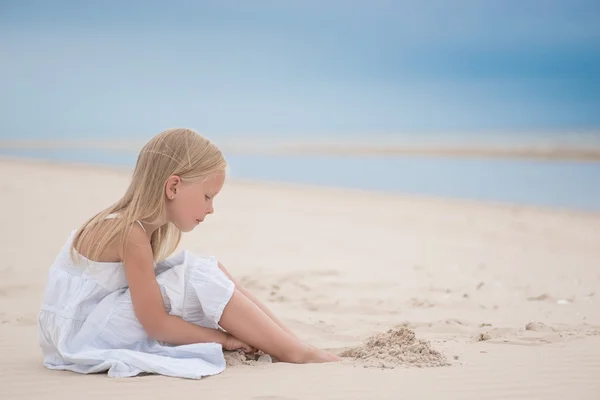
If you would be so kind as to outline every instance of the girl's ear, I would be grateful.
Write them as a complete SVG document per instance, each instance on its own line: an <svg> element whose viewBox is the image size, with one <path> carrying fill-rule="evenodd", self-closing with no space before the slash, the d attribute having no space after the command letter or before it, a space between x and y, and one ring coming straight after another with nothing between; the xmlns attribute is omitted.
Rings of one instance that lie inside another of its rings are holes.
<svg viewBox="0 0 600 400"><path fill-rule="evenodd" d="M165 194L167 198L173 200L177 195L177 188L179 184L181 181L180 177L175 175L171 175L167 180L165 186Z"/></svg>

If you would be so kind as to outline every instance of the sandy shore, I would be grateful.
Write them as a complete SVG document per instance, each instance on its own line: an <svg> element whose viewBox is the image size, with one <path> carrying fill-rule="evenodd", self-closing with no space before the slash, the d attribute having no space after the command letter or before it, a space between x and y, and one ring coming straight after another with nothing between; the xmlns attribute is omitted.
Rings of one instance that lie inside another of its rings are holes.
<svg viewBox="0 0 600 400"><path fill-rule="evenodd" d="M248 182L228 182L216 202L216 214L183 240L182 246L196 252L215 255L304 339L339 352L362 343L367 337L404 325L445 355L451 365L432 368L399 367L394 369L364 368L363 361L348 359L338 364L316 365L265 364L231 367L220 375L197 381L152 376L112 380L103 375L86 376L44 369L37 343L36 317L48 268L70 232L88 216L117 199L128 183L128 173L116 170L0 159L2 182L0 238L2 259L0 289L0 398L64 399L83 395L87 399L219 398L228 399L397 399L401 398L472 399L540 398L547 399L597 399L600 392L600 214L413 197L358 191Z"/></svg>

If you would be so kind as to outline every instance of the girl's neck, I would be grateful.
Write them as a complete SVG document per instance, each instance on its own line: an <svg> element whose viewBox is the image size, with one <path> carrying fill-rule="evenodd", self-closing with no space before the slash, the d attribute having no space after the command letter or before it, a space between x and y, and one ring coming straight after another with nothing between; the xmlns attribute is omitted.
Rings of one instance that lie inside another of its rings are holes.
<svg viewBox="0 0 600 400"><path fill-rule="evenodd" d="M169 222L166 216L167 215L163 215L155 221L148 223L140 221L143 225L149 238L151 237L153 233L161 227L165 225Z"/></svg>
<svg viewBox="0 0 600 400"><path fill-rule="evenodd" d="M165 222L159 221L151 223L145 223L140 221L144 227L149 238L151 237L154 232L167 223L165 220Z"/></svg>

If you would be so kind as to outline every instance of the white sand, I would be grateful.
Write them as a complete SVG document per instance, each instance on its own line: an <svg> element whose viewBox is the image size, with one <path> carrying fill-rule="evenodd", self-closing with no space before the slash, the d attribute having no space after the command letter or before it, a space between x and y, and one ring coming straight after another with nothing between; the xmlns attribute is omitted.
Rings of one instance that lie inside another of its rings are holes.
<svg viewBox="0 0 600 400"><path fill-rule="evenodd" d="M300 365L258 363L230 368L220 375L197 381L152 376L112 380L103 374L88 376L47 370L42 366L37 341L36 317L48 269L70 231L87 217L118 198L128 183L128 174L120 171L0 159L1 186L0 251L0 399L26 398L45 399L85 398L168 399L380 399L417 398L504 399L508 398L597 399L600 392L600 214L402 196L358 191L230 181L216 201L216 214L184 239L183 245L193 251L214 254L301 336L314 344L340 352L388 329L406 326L446 356L451 366L430 368L403 366L393 369L363 368L364 363L348 359L338 364Z"/></svg>

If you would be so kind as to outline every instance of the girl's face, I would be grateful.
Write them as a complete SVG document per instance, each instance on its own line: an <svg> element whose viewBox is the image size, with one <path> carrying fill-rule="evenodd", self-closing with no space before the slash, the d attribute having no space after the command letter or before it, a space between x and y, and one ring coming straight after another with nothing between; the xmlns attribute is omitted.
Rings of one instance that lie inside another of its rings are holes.
<svg viewBox="0 0 600 400"><path fill-rule="evenodd" d="M173 223L177 228L183 232L189 232L205 219L206 215L214 213L213 203L214 197L219 193L223 186L225 178L225 172L219 172L209 176L204 180L193 182L184 182L177 176L171 176L167 181L165 189L166 201L166 217L168 221Z"/></svg>

